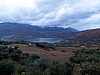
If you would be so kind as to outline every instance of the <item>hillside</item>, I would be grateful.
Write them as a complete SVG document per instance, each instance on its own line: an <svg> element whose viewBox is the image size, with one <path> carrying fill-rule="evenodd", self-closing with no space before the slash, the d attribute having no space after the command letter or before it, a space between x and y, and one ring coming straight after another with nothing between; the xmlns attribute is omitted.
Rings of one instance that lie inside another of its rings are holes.
<svg viewBox="0 0 100 75"><path fill-rule="evenodd" d="M88 41L95 42L100 42L100 29L92 29L90 30L82 31L76 34L76 37L75 35L74 40L86 41L84 42Z"/></svg>

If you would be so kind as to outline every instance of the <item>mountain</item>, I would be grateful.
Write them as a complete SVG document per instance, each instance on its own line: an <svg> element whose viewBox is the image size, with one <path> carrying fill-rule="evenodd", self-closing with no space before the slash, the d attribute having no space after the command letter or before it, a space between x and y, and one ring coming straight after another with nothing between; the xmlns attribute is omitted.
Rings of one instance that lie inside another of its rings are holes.
<svg viewBox="0 0 100 75"><path fill-rule="evenodd" d="M74 40L76 40L86 42L100 42L100 29L98 28L99 29L95 29L87 30L79 32L74 36Z"/></svg>
<svg viewBox="0 0 100 75"><path fill-rule="evenodd" d="M0 23L0 38L3 40L32 40L38 38L61 38L62 39L69 38L77 32L79 32L77 30L69 27L70 28L55 27L44 27L34 26L26 24L12 23Z"/></svg>
<svg viewBox="0 0 100 75"><path fill-rule="evenodd" d="M100 29L98 28L99 29L94 29L82 31L79 31L75 29L68 27L69 28L55 27L46 27L34 26L26 24L14 23L0 23L0 36L1 40L14 41L20 40L31 41L39 41L44 40L49 41L47 40L52 41L50 40L55 41L56 39L56 41L60 39L61 39L65 40L64 39L77 41L86 42L100 42ZM52 38L54 39L51 39Z"/></svg>

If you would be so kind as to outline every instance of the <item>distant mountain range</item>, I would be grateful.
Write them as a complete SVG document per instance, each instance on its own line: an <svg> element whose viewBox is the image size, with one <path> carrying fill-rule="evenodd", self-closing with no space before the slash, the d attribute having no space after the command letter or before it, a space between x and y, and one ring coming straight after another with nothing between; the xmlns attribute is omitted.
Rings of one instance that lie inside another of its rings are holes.
<svg viewBox="0 0 100 75"><path fill-rule="evenodd" d="M0 23L0 38L3 40L11 41L20 40L28 40L26 41L32 40L38 38L56 38L67 39L75 35L76 31L77 32L79 31L75 29L68 27L70 28L55 27L44 27L34 26L26 24L12 23Z"/></svg>
<svg viewBox="0 0 100 75"><path fill-rule="evenodd" d="M14 41L24 40L25 41L38 41L45 40L46 38L46 42L48 40L50 40L51 42L51 38L55 38L53 39L52 40L53 41L57 40L55 39L69 40L80 41L85 42L89 42L87 41L92 42L90 41L100 42L100 29L90 29L92 30L79 31L73 28L67 27L69 28L55 27L43 27L30 25L26 24L12 23L0 23L0 38L1 40Z"/></svg>

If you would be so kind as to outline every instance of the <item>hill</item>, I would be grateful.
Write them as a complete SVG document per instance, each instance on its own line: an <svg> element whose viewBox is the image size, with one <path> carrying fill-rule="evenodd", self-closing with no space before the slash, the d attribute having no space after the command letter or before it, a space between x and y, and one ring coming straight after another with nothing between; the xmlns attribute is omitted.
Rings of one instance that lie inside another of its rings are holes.
<svg viewBox="0 0 100 75"><path fill-rule="evenodd" d="M97 29L93 29L79 32L75 35L74 40L77 40L85 42L100 42L100 29L99 28Z"/></svg>

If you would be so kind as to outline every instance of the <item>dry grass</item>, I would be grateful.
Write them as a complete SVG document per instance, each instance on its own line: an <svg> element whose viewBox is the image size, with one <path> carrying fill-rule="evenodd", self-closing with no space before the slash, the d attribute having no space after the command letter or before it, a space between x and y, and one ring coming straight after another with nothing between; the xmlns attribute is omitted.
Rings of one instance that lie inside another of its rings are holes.
<svg viewBox="0 0 100 75"><path fill-rule="evenodd" d="M73 55L73 51L75 51L75 48L61 47L56 47L55 50L49 49L45 49L34 46L30 46L23 44L13 44L9 46L18 46L20 50L21 49L23 52L24 53L33 54L37 54L38 55L42 58L49 59L50 60L63 61L68 61L71 56Z"/></svg>

